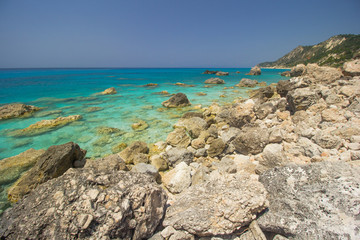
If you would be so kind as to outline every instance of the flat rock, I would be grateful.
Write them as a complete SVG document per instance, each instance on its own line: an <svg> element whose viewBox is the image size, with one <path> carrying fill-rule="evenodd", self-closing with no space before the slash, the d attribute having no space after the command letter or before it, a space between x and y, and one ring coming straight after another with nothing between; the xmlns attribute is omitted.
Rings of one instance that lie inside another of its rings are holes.
<svg viewBox="0 0 360 240"><path fill-rule="evenodd" d="M219 71L214 75L221 76L228 76L229 74L229 72L225 72Z"/></svg>
<svg viewBox="0 0 360 240"><path fill-rule="evenodd" d="M142 173L138 173L118 171L99 172L89 168L71 169L62 176L41 185L20 202L3 214L0 223L0 238L9 239L123 239L132 239L137 240L150 238L163 217L167 198L166 194L162 188L156 184L152 177Z"/></svg>
<svg viewBox="0 0 360 240"><path fill-rule="evenodd" d="M291 239L359 239L360 235L359 230L360 222L359 218L360 172L360 168L349 165L343 162L322 162L304 166L295 166L295 165L272 169L267 171L260 176L260 180L264 185L269 194L268 198L270 202L269 211L259 218L258 222L262 230L291 237Z"/></svg>
<svg viewBox="0 0 360 240"><path fill-rule="evenodd" d="M202 183L192 186L178 195L177 199L167 210L163 224L165 226L171 226L177 230L184 230L192 234L199 236L209 236L230 234L244 226L248 225L252 220L256 218L256 214L260 212L267 207L266 192L263 186L254 178L248 177L244 175L228 174L214 181Z"/></svg>
<svg viewBox="0 0 360 240"><path fill-rule="evenodd" d="M8 104L0 107L0 120L14 118L25 116L26 116L36 111L40 110L40 108L30 105L21 104L17 103L11 103L13 104Z"/></svg>
<svg viewBox="0 0 360 240"><path fill-rule="evenodd" d="M344 63L343 68L343 74L346 76L360 76L360 59L355 59L355 60L347 62Z"/></svg>
<svg viewBox="0 0 360 240"><path fill-rule="evenodd" d="M191 104L187 97L184 93L178 93L171 97L167 100L161 103L165 107L172 108L181 107L190 106Z"/></svg>
<svg viewBox="0 0 360 240"><path fill-rule="evenodd" d="M224 84L225 82L225 81L219 78L212 78L208 79L203 83L208 84Z"/></svg>

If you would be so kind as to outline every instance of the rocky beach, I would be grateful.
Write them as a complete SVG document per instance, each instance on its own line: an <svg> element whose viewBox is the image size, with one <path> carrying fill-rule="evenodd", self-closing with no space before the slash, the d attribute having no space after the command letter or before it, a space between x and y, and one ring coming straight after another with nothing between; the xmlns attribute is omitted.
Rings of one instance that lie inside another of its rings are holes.
<svg viewBox="0 0 360 240"><path fill-rule="evenodd" d="M18 155L0 161L1 183L14 183L7 191L12 206L2 213L0 224L0 239L150 239L155 240L172 239L231 239L235 240L282 239L358 239L360 235L360 68L359 59L354 59L340 68L324 67L315 64L297 65L284 74L290 78L268 86L253 79L242 79L235 87L250 89L249 98L238 98L226 104L214 103L208 106L192 108L193 104L184 93L169 95L162 103L164 110L171 108L184 110L181 118L173 125L173 129L164 140L151 144L141 141L135 141L128 145L119 145L115 154L105 154L99 158L87 159L85 149L73 142L52 146L45 150L30 149ZM48 129L59 128L82 118L78 114L39 122L11 134L36 136ZM19 117L40 110L35 106L19 105L1 107L2 118ZM217 75L205 81L206 86L218 86L225 83L221 77L230 74L223 71L205 71L205 75ZM101 128L103 136L110 139L122 133L117 128ZM146 122L138 121L132 127L136 133L148 127ZM254 66L249 75L261 75L261 69ZM116 94L116 89L109 88L99 94ZM153 84L146 87L157 87Z"/></svg>

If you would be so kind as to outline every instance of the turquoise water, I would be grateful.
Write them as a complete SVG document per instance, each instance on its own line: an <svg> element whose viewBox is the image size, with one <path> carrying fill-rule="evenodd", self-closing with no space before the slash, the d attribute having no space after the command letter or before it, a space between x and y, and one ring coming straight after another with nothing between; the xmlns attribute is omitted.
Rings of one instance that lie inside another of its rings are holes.
<svg viewBox="0 0 360 240"><path fill-rule="evenodd" d="M243 77L264 81L269 84L285 78L280 76L280 72L285 70L264 69L261 76L246 76L250 69L246 68L227 69L215 69L229 72L230 76L220 76L226 81L225 85L215 85L210 88L205 88L204 80L216 75L205 75L201 73L207 69L18 69L0 70L0 104L19 102L45 108L30 117L0 121L0 159L16 155L30 148L45 149L52 145L62 144L71 141L78 143L80 147L87 150L87 157L98 157L111 153L114 146L123 142L128 144L135 140L140 140L150 143L165 140L168 133L172 131L172 126L184 112L178 109L163 109L161 103L170 97L155 93L166 90L171 94L181 92L186 93L193 106L182 110L192 110L196 105L207 106L214 102L221 104L233 101L236 97L247 97L246 88L223 89L226 87L231 87L238 83ZM46 133L31 137L12 137L8 134L13 130L25 128L43 119L54 119L60 116L67 116L77 114L82 115L83 119ZM102 135L97 133L98 127L111 127L120 129L122 134ZM140 120L144 121L150 126L145 131L134 131L130 126ZM118 93L114 95L95 95L110 87L115 87ZM194 87L185 87L172 85L177 82L194 85ZM157 83L158 87L143 87L149 83ZM207 96L197 96L197 92L205 92ZM99 107L92 113L90 107ZM235 72L240 70L240 74Z"/></svg>

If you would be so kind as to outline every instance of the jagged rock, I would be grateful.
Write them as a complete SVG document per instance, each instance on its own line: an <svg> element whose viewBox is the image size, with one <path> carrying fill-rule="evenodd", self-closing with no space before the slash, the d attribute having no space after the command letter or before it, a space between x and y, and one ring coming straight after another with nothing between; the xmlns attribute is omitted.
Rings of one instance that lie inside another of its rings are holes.
<svg viewBox="0 0 360 240"><path fill-rule="evenodd" d="M244 174L240 175L234 174L227 174L214 181L202 183L192 186L179 194L176 200L167 210L163 224L165 226L171 226L177 230L184 230L192 234L199 236L210 236L230 234L241 227L249 224L252 220L256 218L256 214L260 212L267 207L266 192L263 187L256 178L248 177Z"/></svg>
<svg viewBox="0 0 360 240"><path fill-rule="evenodd" d="M262 155L262 161L260 161L260 164L268 168L273 168L277 166L284 166L288 161L287 157L286 157L285 153L281 144L268 144L264 149Z"/></svg>
<svg viewBox="0 0 360 240"><path fill-rule="evenodd" d="M345 122L347 121L343 114L339 113L339 109L331 108L327 108L329 109L326 109L321 112L321 116L323 121L332 122Z"/></svg>
<svg viewBox="0 0 360 240"><path fill-rule="evenodd" d="M301 76L304 72L306 68L307 67L303 64L299 64L295 66L296 67L291 68L290 75L290 77L297 77Z"/></svg>
<svg viewBox="0 0 360 240"><path fill-rule="evenodd" d="M310 83L310 79L306 77L295 77L288 80L281 80L277 82L276 89L277 93L282 97L286 97L287 93L294 89L308 87Z"/></svg>
<svg viewBox="0 0 360 240"><path fill-rule="evenodd" d="M16 202L20 200L23 196L27 194L41 184L51 179L56 178L60 176L64 173L70 168L74 166L74 161L81 161L85 158L86 151L82 149L76 144L72 142L68 143L49 147L32 168L28 171L9 189L8 194L8 199L12 202Z"/></svg>
<svg viewBox="0 0 360 240"><path fill-rule="evenodd" d="M283 72L280 74L281 76L290 77L290 71L287 71Z"/></svg>
<svg viewBox="0 0 360 240"><path fill-rule="evenodd" d="M95 169L98 171L102 171L113 170L117 171L124 170L128 170L128 169L123 159L117 154L111 154L113 155L106 156L106 157L93 160L88 159L84 167L86 168L90 168Z"/></svg>
<svg viewBox="0 0 360 240"><path fill-rule="evenodd" d="M226 108L220 111L217 115L215 119L217 122L223 121L227 123L232 127L240 128L246 124L254 122L257 119L253 110L255 104L253 100L247 100L246 102L239 104L236 105L231 108Z"/></svg>
<svg viewBox="0 0 360 240"><path fill-rule="evenodd" d="M269 194L268 198L270 202L269 211L259 218L258 222L262 230L289 236L293 239L358 239L360 235L358 230L360 225L358 208L359 204L360 175L360 168L352 166L342 162L323 162L302 166L289 166L268 170L260 176L260 180L264 185Z"/></svg>
<svg viewBox="0 0 360 240"><path fill-rule="evenodd" d="M21 104L17 103L11 103L13 104L8 104L0 107L0 120L14 118L19 117L26 116L36 111L40 110L40 108L30 105Z"/></svg>
<svg viewBox="0 0 360 240"><path fill-rule="evenodd" d="M159 155L154 155L150 157L150 161L153 166L155 166L158 170L159 171L164 171L168 169L168 165L166 160L164 159Z"/></svg>
<svg viewBox="0 0 360 240"><path fill-rule="evenodd" d="M254 66L256 67L251 68L250 73L249 71L248 75L261 75L261 70L258 66Z"/></svg>
<svg viewBox="0 0 360 240"><path fill-rule="evenodd" d="M151 177L145 174L119 171L98 172L89 168L71 169L62 176L41 185L11 209L4 213L0 222L0 238L13 239L90 239L134 239L138 240L151 237L164 215L167 198L166 193Z"/></svg>
<svg viewBox="0 0 360 240"><path fill-rule="evenodd" d="M175 166L180 163L183 162L189 164L193 161L194 155L192 152L184 148L175 147L166 151L165 155L163 156L167 159L168 163L172 166Z"/></svg>
<svg viewBox="0 0 360 240"><path fill-rule="evenodd" d="M192 138L196 138L199 137L200 133L207 127L207 123L204 119L197 117L194 117L186 119L181 119L173 126L176 128L185 128Z"/></svg>
<svg viewBox="0 0 360 240"><path fill-rule="evenodd" d="M289 107L292 112L295 112L301 110L305 110L312 105L318 102L320 98L319 93L316 92L316 91L309 88L297 88L297 89L290 91L287 95L287 100L289 104Z"/></svg>
<svg viewBox="0 0 360 240"><path fill-rule="evenodd" d="M161 178L159 173L156 167L152 165L144 163L139 163L135 165L134 165L131 170L133 172L149 174L151 176L158 182L160 182Z"/></svg>
<svg viewBox="0 0 360 240"><path fill-rule="evenodd" d="M219 71L214 75L221 76L225 76L229 75L229 72L225 72Z"/></svg>
<svg viewBox="0 0 360 240"><path fill-rule="evenodd" d="M44 150L36 150L32 148L28 150L15 156L3 159L0 162L0 185L3 185L8 184L13 182L20 177L21 174L30 168L35 165L35 163L39 160L41 155L46 151Z"/></svg>
<svg viewBox="0 0 360 240"><path fill-rule="evenodd" d="M308 64L305 69L303 75L307 76L311 78L312 78L312 82L317 83L331 83L341 78L342 76L342 72L338 69L330 67L320 67L316 64Z"/></svg>
<svg viewBox="0 0 360 240"><path fill-rule="evenodd" d="M344 63L343 68L343 74L346 76L360 76L360 59L355 59L355 60L347 62Z"/></svg>
<svg viewBox="0 0 360 240"><path fill-rule="evenodd" d="M100 93L102 95L112 95L117 93L116 89L114 87L110 87L112 88L109 88Z"/></svg>
<svg viewBox="0 0 360 240"><path fill-rule="evenodd" d="M275 106L271 102L268 102L255 106L254 110L256 115L258 119L262 119L266 118L269 114L273 113L277 110Z"/></svg>
<svg viewBox="0 0 360 240"><path fill-rule="evenodd" d="M119 154L120 157L124 160L126 164L133 164L134 162L134 158L135 158L137 154L148 154L149 152L149 148L148 148L146 143L144 142L136 141L127 147L122 151Z"/></svg>
<svg viewBox="0 0 360 240"><path fill-rule="evenodd" d="M177 164L175 168L164 174L162 180L165 186L170 192L175 194L179 193L188 188L191 184L191 167L190 167L184 162L179 162L181 163Z"/></svg>
<svg viewBox="0 0 360 240"><path fill-rule="evenodd" d="M178 93L171 97L167 100L163 102L162 103L163 106L170 108L183 107L191 105L191 104L186 95L182 93Z"/></svg>
<svg viewBox="0 0 360 240"><path fill-rule="evenodd" d="M206 143L205 144L205 139L203 138L198 138L191 141L191 146L195 149L199 149L204 148Z"/></svg>
<svg viewBox="0 0 360 240"><path fill-rule="evenodd" d="M268 129L264 128L256 127L244 127L241 133L236 137L232 143L237 151L245 155L250 154L257 154L262 152L264 148L269 142L269 134Z"/></svg>
<svg viewBox="0 0 360 240"><path fill-rule="evenodd" d="M214 157L220 155L224 150L226 146L222 139L220 138L218 138L214 140L210 143L209 150L208 148L207 152L210 157Z"/></svg>
<svg viewBox="0 0 360 240"><path fill-rule="evenodd" d="M166 142L172 146L176 147L185 148L191 143L191 139L187 134L185 129L183 128L176 128L173 132L169 133L167 137Z"/></svg>
<svg viewBox="0 0 360 240"><path fill-rule="evenodd" d="M274 87L270 85L270 86L265 87L254 90L253 89L250 93L250 98L255 98L259 99L263 102L267 101L270 98L274 96L275 92L275 87Z"/></svg>
<svg viewBox="0 0 360 240"><path fill-rule="evenodd" d="M225 82L225 81L219 78L212 78L208 79L203 83L208 84L224 84Z"/></svg>
<svg viewBox="0 0 360 240"><path fill-rule="evenodd" d="M259 81L250 79L244 78L242 79L241 80L238 84L237 84L234 86L241 87L254 87L259 83L257 82Z"/></svg>
<svg viewBox="0 0 360 240"><path fill-rule="evenodd" d="M134 155L133 162L134 165L141 163L149 163L149 158L148 154L142 153L138 153Z"/></svg>
<svg viewBox="0 0 360 240"><path fill-rule="evenodd" d="M16 130L10 133L10 135L15 136L32 136L42 134L49 131L62 127L70 123L81 119L83 117L80 115L70 115L72 116L63 117L59 117L55 119L47 120L42 120L33 124L28 127L24 129Z"/></svg>

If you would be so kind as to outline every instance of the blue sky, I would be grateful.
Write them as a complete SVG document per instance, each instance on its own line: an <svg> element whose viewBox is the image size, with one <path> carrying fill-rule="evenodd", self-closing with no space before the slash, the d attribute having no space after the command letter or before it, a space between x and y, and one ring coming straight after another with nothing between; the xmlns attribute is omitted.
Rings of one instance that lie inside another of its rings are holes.
<svg viewBox="0 0 360 240"><path fill-rule="evenodd" d="M302 1L288 0L260 0L256 1L222 0L107 0L0 0L0 68L45 67L249 67L264 61L276 60L299 45L310 45L318 43L334 35L344 33L360 34L360 0L306 0Z"/></svg>

